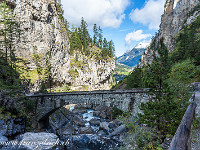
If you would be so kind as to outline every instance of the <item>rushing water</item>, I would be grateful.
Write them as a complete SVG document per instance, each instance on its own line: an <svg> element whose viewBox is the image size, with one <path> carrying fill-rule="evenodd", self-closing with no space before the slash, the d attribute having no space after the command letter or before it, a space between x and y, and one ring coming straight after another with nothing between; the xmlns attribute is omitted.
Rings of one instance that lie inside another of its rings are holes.
<svg viewBox="0 0 200 150"><path fill-rule="evenodd" d="M91 126L95 132L99 130L99 127L91 125L90 124L89 122L90 120L95 118L96 119L100 120L100 118L93 115L94 110L90 109L88 109L86 113L82 114L84 122L85 121L86 121L85 125L86 127Z"/></svg>
<svg viewBox="0 0 200 150"><path fill-rule="evenodd" d="M90 124L90 121L93 119L99 120L101 122L107 122L110 120L103 119L94 115L94 110L92 109L86 109L86 112L81 114L79 113L85 122L85 127L90 127L94 130L93 134L83 134L71 135L70 142L70 144L66 147L63 149L67 149L86 150L112 150L110 149L114 150L121 145L121 141L120 141L115 137L113 138L109 137L108 133L104 132L99 126L95 126ZM72 112L75 108L75 105L71 105L66 108L67 109ZM67 121L66 126L68 123ZM99 132L100 129L100 134ZM106 134L101 134L104 133Z"/></svg>

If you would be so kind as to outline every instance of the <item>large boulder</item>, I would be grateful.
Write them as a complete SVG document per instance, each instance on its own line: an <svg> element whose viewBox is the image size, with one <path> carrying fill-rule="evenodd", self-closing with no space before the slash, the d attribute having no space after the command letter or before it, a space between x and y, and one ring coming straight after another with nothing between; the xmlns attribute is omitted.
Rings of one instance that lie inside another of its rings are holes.
<svg viewBox="0 0 200 150"><path fill-rule="evenodd" d="M108 122L101 122L100 125L100 129L104 130L105 132L109 132L110 131L109 124Z"/></svg>
<svg viewBox="0 0 200 150"><path fill-rule="evenodd" d="M93 129L89 126L90 127L81 127L79 133L82 134L93 134L94 133Z"/></svg>
<svg viewBox="0 0 200 150"><path fill-rule="evenodd" d="M3 150L32 150L36 149L38 150L51 149L57 145L59 144L59 139L56 134L51 133L47 133L43 132L39 133L34 133L28 132L26 133L21 135L14 141L9 142L9 145L4 147L3 146Z"/></svg>
<svg viewBox="0 0 200 150"><path fill-rule="evenodd" d="M89 121L90 125L99 126L100 125L100 121L98 119L94 118Z"/></svg>
<svg viewBox="0 0 200 150"><path fill-rule="evenodd" d="M85 121L81 118L77 116L74 116L73 119L73 123L76 125L83 127L85 126Z"/></svg>
<svg viewBox="0 0 200 150"><path fill-rule="evenodd" d="M74 126L73 126L70 124L69 124L64 127L58 130L57 133L59 135L62 137L65 137L66 136L75 134L75 130Z"/></svg>
<svg viewBox="0 0 200 150"><path fill-rule="evenodd" d="M118 119L116 119L110 122L109 123L109 128L113 129L116 128L122 124L122 122Z"/></svg>
<svg viewBox="0 0 200 150"><path fill-rule="evenodd" d="M122 134L122 133L126 132L126 127L123 125L122 125L118 127L110 134L110 137Z"/></svg>
<svg viewBox="0 0 200 150"><path fill-rule="evenodd" d="M115 149L113 150L119 149L119 147L123 144L119 141L113 140L114 139L104 138L100 138L100 136L96 135L87 134L85 135L72 136L72 144L69 145L72 146L67 149L78 150L86 149L99 150L108 150Z"/></svg>

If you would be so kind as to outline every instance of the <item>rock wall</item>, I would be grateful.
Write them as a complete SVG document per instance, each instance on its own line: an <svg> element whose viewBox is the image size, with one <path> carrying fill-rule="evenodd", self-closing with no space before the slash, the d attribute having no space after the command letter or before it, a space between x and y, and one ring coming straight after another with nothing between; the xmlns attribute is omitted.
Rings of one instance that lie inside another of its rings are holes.
<svg viewBox="0 0 200 150"><path fill-rule="evenodd" d="M14 6L14 12L16 19L20 25L21 33L21 37L16 43L15 47L17 56L25 58L29 61L30 70L36 69L36 63L33 58L33 54L37 54L41 56L40 62L38 62L42 68L46 67L45 63L46 59L46 55L49 51L52 57L50 62L52 67L51 71L53 75L54 81L60 83L67 82L69 79L68 71L70 64L69 55L70 57L70 50L69 52L70 47L68 37L64 27L64 24L62 20L62 10L57 0L16 0L14 1L8 0L12 2L9 4ZM33 86L34 91L38 90L37 85Z"/></svg>
<svg viewBox="0 0 200 150"><path fill-rule="evenodd" d="M179 31L181 30L184 25L187 25L193 22L200 14L200 10L198 9L194 11L193 11L196 5L197 7L200 3L200 1L198 0L167 0L164 9L164 13L161 18L161 21L160 28L157 35L153 38L157 40L158 40L162 37L164 37L164 42L169 50L169 52L173 52L171 51L175 50L175 38L174 38ZM142 66L148 63L151 63L152 61L152 51L153 50L149 49L145 51L145 55L142 56L140 66Z"/></svg>
<svg viewBox="0 0 200 150"><path fill-rule="evenodd" d="M15 50L16 56L24 58L28 60L29 74L31 80L31 84L30 89L32 93L39 90L41 86L41 81L47 73L44 72L47 68L47 59L52 67L51 71L53 79L54 84L52 89L60 88L66 85L70 85L72 90L109 90L113 81L112 74L115 68L115 64L114 60L104 61L97 61L92 57L87 59L84 55L78 54L78 63L82 62L82 66L78 65L74 65L76 63L69 61L76 59L75 53L70 55L70 45L68 37L62 15L62 10L59 0L2 0L7 2L14 10L15 17L20 26L21 32L20 38L16 40L15 44ZM38 66L42 68L42 72L39 76L37 70ZM50 84L46 81L45 86L49 89ZM51 54L51 58L49 57L49 53ZM37 55L38 59L33 55Z"/></svg>
<svg viewBox="0 0 200 150"><path fill-rule="evenodd" d="M110 60L104 61L100 60L96 60L93 58L89 58L79 53L73 53L75 54L71 55L71 67L70 65L71 73L70 77L71 79L71 83L70 83L72 91L73 90L84 91L84 90L88 91L97 90L109 90L111 87L113 82L113 78L112 75L114 71L115 65L115 60Z"/></svg>

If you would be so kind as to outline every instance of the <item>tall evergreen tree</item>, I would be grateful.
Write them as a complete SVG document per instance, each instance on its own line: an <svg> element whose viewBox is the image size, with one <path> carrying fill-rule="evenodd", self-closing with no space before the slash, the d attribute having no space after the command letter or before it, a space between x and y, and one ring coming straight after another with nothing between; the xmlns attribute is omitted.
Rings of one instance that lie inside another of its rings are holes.
<svg viewBox="0 0 200 150"><path fill-rule="evenodd" d="M99 25L98 32L98 47L101 48L102 48L103 44L103 34L102 36L103 32L103 31Z"/></svg>
<svg viewBox="0 0 200 150"><path fill-rule="evenodd" d="M81 23L79 30L79 32L81 39L80 37L82 44L83 48L83 52L85 52L87 49L89 45L90 38L87 27L88 27L87 23L86 22L82 16Z"/></svg>
<svg viewBox="0 0 200 150"><path fill-rule="evenodd" d="M115 51L115 47L113 41L111 40L108 44L108 52L109 52L108 54L110 57L114 57L115 53L114 55Z"/></svg>
<svg viewBox="0 0 200 150"><path fill-rule="evenodd" d="M98 25L94 24L93 29L93 35L94 33L93 38L93 44L97 46L98 40L98 33L97 26Z"/></svg>

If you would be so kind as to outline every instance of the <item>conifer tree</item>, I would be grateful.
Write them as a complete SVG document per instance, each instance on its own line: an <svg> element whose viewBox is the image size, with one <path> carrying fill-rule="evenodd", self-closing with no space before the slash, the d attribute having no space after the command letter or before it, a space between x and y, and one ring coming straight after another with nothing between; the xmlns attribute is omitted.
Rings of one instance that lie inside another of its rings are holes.
<svg viewBox="0 0 200 150"><path fill-rule="evenodd" d="M88 27L87 23L86 22L82 16L81 23L79 30L79 34L81 38L80 37L82 44L83 48L83 52L85 52L87 49L89 45L89 41L90 39L87 27Z"/></svg>
<svg viewBox="0 0 200 150"><path fill-rule="evenodd" d="M148 82L150 86L150 94L152 98L153 99L146 103L142 103L140 108L145 113L141 114L138 114L141 122L150 126L151 127L156 127L156 129L160 132L159 135L161 135L161 139L164 140L167 134L174 134L179 124L182 117L182 108L180 107L184 107L185 103L181 102L182 106L178 105L177 104L176 94L171 88L167 81L169 77L168 75L170 71L171 67L168 55L168 51L166 47L163 42L163 38L159 41L157 53L158 51L158 55L157 57L155 53L154 55L154 59L151 65L150 65L148 77L145 82ZM179 114L179 116L176 115Z"/></svg>
<svg viewBox="0 0 200 150"><path fill-rule="evenodd" d="M109 51L108 55L111 57L114 57L115 49L115 47L113 41L111 40L108 45L108 53Z"/></svg>
<svg viewBox="0 0 200 150"><path fill-rule="evenodd" d="M103 32L103 31L99 25L98 32L98 47L101 48L102 48L103 44L103 34L102 36Z"/></svg>
<svg viewBox="0 0 200 150"><path fill-rule="evenodd" d="M93 38L93 44L97 46L97 45L98 41L97 43L98 39L98 33L97 26L98 25L94 24L93 29L93 35L94 33Z"/></svg>

